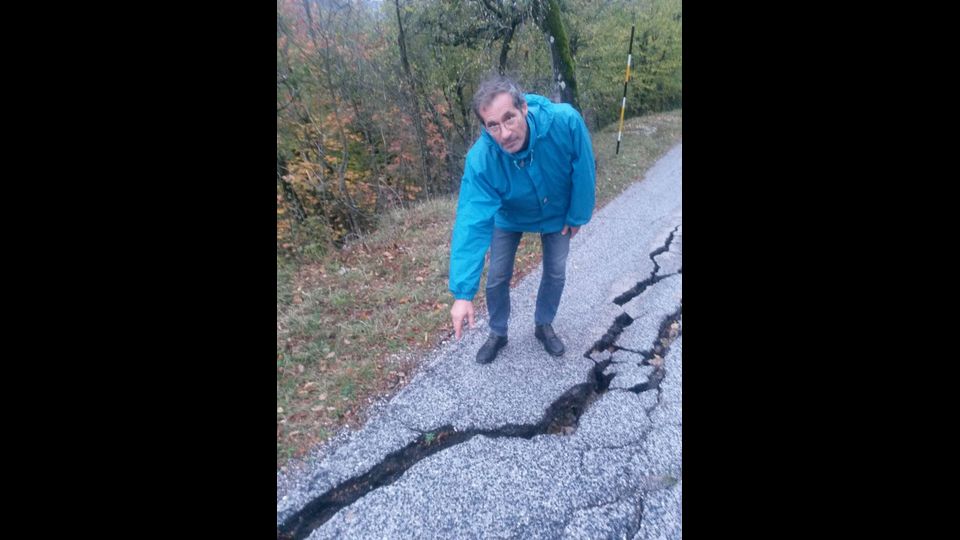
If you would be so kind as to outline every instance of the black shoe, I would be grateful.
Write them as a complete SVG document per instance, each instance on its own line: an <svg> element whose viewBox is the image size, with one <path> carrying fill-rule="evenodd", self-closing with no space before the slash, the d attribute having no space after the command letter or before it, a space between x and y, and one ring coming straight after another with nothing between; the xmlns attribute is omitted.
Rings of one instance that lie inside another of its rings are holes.
<svg viewBox="0 0 960 540"><path fill-rule="evenodd" d="M491 333L486 342L482 345L477 354L476 359L477 363L484 364L491 363L496 357L500 349L506 345L508 340L506 336L498 336Z"/></svg>
<svg viewBox="0 0 960 540"><path fill-rule="evenodd" d="M555 333L550 324L545 325L537 325L535 329L535 337L542 342L545 349L551 355L559 357L563 355L565 351L563 343Z"/></svg>

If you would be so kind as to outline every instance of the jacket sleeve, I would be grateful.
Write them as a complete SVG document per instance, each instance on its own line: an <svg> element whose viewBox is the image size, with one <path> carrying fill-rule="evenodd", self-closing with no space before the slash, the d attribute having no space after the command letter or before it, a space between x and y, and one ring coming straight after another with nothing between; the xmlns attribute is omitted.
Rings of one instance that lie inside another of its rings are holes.
<svg viewBox="0 0 960 540"><path fill-rule="evenodd" d="M456 217L452 235L449 277L449 288L455 299L472 300L477 292L484 263L485 254L491 243L495 215L501 204L500 196L468 158L468 163L462 178Z"/></svg>
<svg viewBox="0 0 960 540"><path fill-rule="evenodd" d="M572 120L572 142L574 158L573 163L571 199L565 223L568 225L578 227L590 221L595 203L595 164L590 136L585 123L579 114L575 114Z"/></svg>

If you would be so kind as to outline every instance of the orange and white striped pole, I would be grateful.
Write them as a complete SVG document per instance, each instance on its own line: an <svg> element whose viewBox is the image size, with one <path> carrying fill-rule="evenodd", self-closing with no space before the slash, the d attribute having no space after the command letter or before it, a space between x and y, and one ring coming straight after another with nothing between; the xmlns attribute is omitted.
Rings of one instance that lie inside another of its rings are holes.
<svg viewBox="0 0 960 540"><path fill-rule="evenodd" d="M635 25L631 25L631 32L625 78L621 108L618 134L616 152L618 156L622 135L622 130L625 110L627 87L630 77L630 71L632 60L632 46L634 35Z"/></svg>

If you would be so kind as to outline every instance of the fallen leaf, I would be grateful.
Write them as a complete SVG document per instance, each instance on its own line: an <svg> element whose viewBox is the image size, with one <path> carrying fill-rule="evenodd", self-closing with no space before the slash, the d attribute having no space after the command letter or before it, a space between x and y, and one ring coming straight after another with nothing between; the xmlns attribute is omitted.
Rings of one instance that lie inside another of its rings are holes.
<svg viewBox="0 0 960 540"><path fill-rule="evenodd" d="M336 354L336 353L332 351L326 355L326 358L333 358Z"/></svg>
<svg viewBox="0 0 960 540"><path fill-rule="evenodd" d="M297 364L297 369L298 373L303 373L305 369L304 365L302 364Z"/></svg>
<svg viewBox="0 0 960 540"><path fill-rule="evenodd" d="M277 413L283 413L284 411L285 410L281 407L278 407L277 409Z"/></svg>

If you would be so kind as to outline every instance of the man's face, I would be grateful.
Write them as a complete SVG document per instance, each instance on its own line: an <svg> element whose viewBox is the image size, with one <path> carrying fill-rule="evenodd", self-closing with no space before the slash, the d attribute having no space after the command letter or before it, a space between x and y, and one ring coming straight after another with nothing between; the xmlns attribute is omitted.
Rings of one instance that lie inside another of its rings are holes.
<svg viewBox="0 0 960 540"><path fill-rule="evenodd" d="M511 96L507 93L501 93L494 98L488 106L480 108L480 115L483 119L486 129L503 150L509 153L516 153L523 147L526 140L528 129L526 119L527 105L524 101L521 109L517 109L513 104Z"/></svg>

